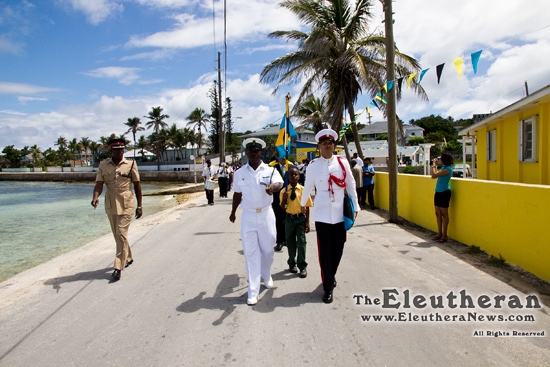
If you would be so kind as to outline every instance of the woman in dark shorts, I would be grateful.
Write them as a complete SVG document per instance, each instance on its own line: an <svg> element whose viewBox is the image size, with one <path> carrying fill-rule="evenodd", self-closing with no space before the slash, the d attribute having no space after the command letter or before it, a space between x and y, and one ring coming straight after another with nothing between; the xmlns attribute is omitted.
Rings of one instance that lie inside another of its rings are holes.
<svg viewBox="0 0 550 367"><path fill-rule="evenodd" d="M438 231L438 235L432 239L438 242L443 243L448 241L447 232L449 221L448 209L451 196L451 190L449 184L449 182L452 176L452 167L453 159L451 155L443 152L440 159L443 166L440 171L437 171L437 166L439 162L438 157L433 160L431 171L431 176L433 179L437 178L434 200L435 212L437 220Z"/></svg>

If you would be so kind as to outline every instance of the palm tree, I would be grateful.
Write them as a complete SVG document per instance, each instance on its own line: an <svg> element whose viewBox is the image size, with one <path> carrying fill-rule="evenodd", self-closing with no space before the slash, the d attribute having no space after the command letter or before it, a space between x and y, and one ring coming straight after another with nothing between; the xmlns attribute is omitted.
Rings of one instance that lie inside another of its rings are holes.
<svg viewBox="0 0 550 367"><path fill-rule="evenodd" d="M142 157L142 161L144 162L146 161L145 156L145 152L150 146L149 142L144 136L140 136L139 140L137 141L136 146L139 150L140 153Z"/></svg>
<svg viewBox="0 0 550 367"><path fill-rule="evenodd" d="M201 145L203 141L202 128L207 132L207 123L210 122L210 116L204 110L200 108L196 108L187 118L188 121L187 126L193 126L194 129L197 129L197 134L196 143L198 144L197 155L199 157Z"/></svg>
<svg viewBox="0 0 550 367"><path fill-rule="evenodd" d="M97 162L99 163L100 158L99 154L101 149L101 144L97 142L93 141L91 141L89 147L90 150L93 163L91 164L95 164Z"/></svg>
<svg viewBox="0 0 550 367"><path fill-rule="evenodd" d="M31 153L33 160L33 165L36 167L37 164L41 154L42 153L39 147L35 144L36 145L31 146Z"/></svg>
<svg viewBox="0 0 550 367"><path fill-rule="evenodd" d="M56 140L57 141L53 144L59 146L58 151L58 156L62 163L60 164L64 164L67 159L67 151L68 143L66 138L61 136Z"/></svg>
<svg viewBox="0 0 550 367"><path fill-rule="evenodd" d="M147 130L153 127L154 133L158 134L161 129L168 127L168 124L163 120L170 117L168 116L170 115L162 114L163 108L159 107L153 107L151 111L148 114L148 116L143 116L149 119L146 123ZM157 151L157 168L160 172L160 160L159 162L161 152L160 151L160 146L155 144Z"/></svg>
<svg viewBox="0 0 550 367"><path fill-rule="evenodd" d="M299 105L295 115L303 118L303 123L305 124L316 133L325 128L323 121L325 121L326 117L325 108L325 99L316 98L314 95L310 95L304 102Z"/></svg>
<svg viewBox="0 0 550 367"><path fill-rule="evenodd" d="M187 143L191 144L191 148L193 148L195 145L198 139L197 136L197 134L195 134L194 130L186 127L182 130L182 134L187 142L186 145Z"/></svg>
<svg viewBox="0 0 550 367"><path fill-rule="evenodd" d="M78 154L79 153L81 149L81 145L80 144L75 137L69 142L68 147L70 152L73 159L73 168L76 164L76 154Z"/></svg>
<svg viewBox="0 0 550 367"><path fill-rule="evenodd" d="M88 152L90 147L91 142L89 138L85 137L82 137L79 143L84 153L85 161L87 166L89 165L88 156L89 156Z"/></svg>
<svg viewBox="0 0 550 367"><path fill-rule="evenodd" d="M340 130L344 113L347 109L351 122L355 119L354 105L360 93L374 95L380 91L386 83L385 36L369 33L368 22L372 17L370 10L371 0L357 0L353 8L350 0L287 0L280 3L282 7L286 8L296 15L310 29L309 34L297 30L272 32L269 37L299 42L299 49L273 61L262 70L260 81L267 83L278 80L274 93L283 85L306 79L294 108L298 106L316 90L320 90L326 99L329 125L336 131ZM396 78L407 76L413 72L421 71L420 65L414 58L399 52L396 47ZM414 80L410 87L422 98L427 99L425 92ZM352 124L352 128L357 151L361 152L356 125Z"/></svg>
<svg viewBox="0 0 550 367"><path fill-rule="evenodd" d="M127 122L123 124L129 127L129 128L126 133L132 132L133 139L134 143L134 160L135 158L135 154L136 136L137 132L146 130L144 129L146 128L141 127L141 122L139 118L138 117L134 117L132 118L128 118Z"/></svg>

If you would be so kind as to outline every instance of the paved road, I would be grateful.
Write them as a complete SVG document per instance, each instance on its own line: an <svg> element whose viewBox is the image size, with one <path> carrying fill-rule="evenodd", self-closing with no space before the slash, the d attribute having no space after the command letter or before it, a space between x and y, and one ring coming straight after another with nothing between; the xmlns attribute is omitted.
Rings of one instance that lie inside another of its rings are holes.
<svg viewBox="0 0 550 367"><path fill-rule="evenodd" d="M337 278L334 303L323 304L314 230L308 237L309 276L303 279L287 272L285 252L276 253L273 269L274 289L262 289L259 304L247 307L245 268L239 236L240 221L229 223L230 199L217 199L215 206L208 206L202 196L177 207L134 222L130 230L135 263L123 272L122 281L110 283L114 244L109 235L0 284L0 366L395 366L547 366L550 359L550 317L545 306L538 309L510 309L506 304L515 297L526 306L526 295L456 258L440 245L423 239L419 234L388 223L376 213L363 211L350 232ZM473 316L534 317L534 322L445 321L444 316L468 318ZM403 318L441 317L444 321L373 321L372 315L399 316ZM453 294L458 296L456 303L460 304L462 290L473 299L473 309L451 308L449 304ZM544 337L513 337L513 331L544 332ZM418 308L413 305L414 296L428 297L427 308ZM484 309L477 302L480 295L488 295L490 307ZM442 309L430 304L429 296L441 296ZM506 297L504 307L496 309L494 296ZM365 300L365 296L375 303L356 305L356 299ZM410 308L404 308L406 292L410 295ZM504 333L499 337L487 336L487 331ZM370 321L362 321L362 317L372 316ZM400 309L382 306L395 306L399 301Z"/></svg>

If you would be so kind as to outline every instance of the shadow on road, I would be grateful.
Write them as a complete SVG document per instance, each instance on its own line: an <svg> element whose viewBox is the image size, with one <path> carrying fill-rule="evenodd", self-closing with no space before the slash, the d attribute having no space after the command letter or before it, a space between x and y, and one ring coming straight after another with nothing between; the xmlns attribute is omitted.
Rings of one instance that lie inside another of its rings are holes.
<svg viewBox="0 0 550 367"><path fill-rule="evenodd" d="M74 282L79 281L104 280L111 279L110 274L112 270L112 267L108 267L103 269L91 271L82 272L62 277L58 277L46 280L43 284L46 285L52 285L53 289L59 290L61 288L61 284Z"/></svg>

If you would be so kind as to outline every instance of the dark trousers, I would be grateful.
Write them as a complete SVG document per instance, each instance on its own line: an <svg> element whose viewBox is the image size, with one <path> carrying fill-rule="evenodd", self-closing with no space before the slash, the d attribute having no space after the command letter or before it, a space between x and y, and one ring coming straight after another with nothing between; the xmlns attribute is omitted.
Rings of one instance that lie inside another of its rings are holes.
<svg viewBox="0 0 550 367"><path fill-rule="evenodd" d="M334 224L330 224L321 222L315 222L315 226L317 233L317 240L322 282L324 291L328 292L332 291L334 287L335 277L343 252L344 245L346 241L346 231L344 226L344 222Z"/></svg>
<svg viewBox="0 0 550 367"><path fill-rule="evenodd" d="M374 184L370 185L368 185L362 188L366 191L369 205L370 205L371 209L374 209L375 207L374 197L373 193L374 189ZM366 203L367 202L363 201L365 204L366 206Z"/></svg>
<svg viewBox="0 0 550 367"><path fill-rule="evenodd" d="M206 190L205 188L206 195L207 201L208 199L208 204L213 204L214 202L214 190Z"/></svg>
<svg viewBox="0 0 550 367"><path fill-rule="evenodd" d="M219 177L218 180L219 191L220 197L227 197L228 182L228 178L226 177Z"/></svg>
<svg viewBox="0 0 550 367"><path fill-rule="evenodd" d="M306 242L305 227L306 219L305 215L300 215L293 217L287 214L285 221L286 244L289 257L287 261L290 269L296 265L297 265L300 271L307 268L306 255Z"/></svg>
<svg viewBox="0 0 550 367"><path fill-rule="evenodd" d="M272 205L273 210L276 218L276 232L277 230L276 243L281 244L286 241L285 230L285 225L286 211L280 206L278 197L280 192L273 193L274 199Z"/></svg>

